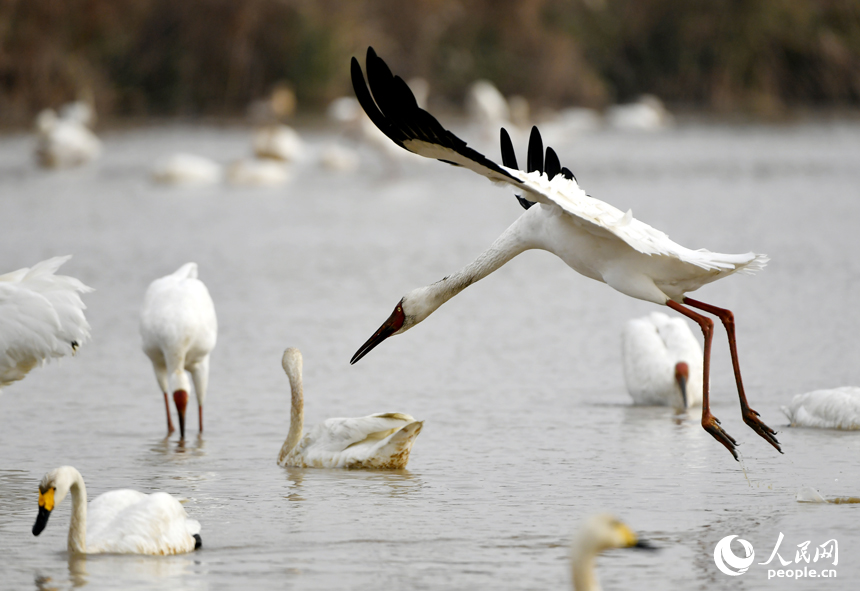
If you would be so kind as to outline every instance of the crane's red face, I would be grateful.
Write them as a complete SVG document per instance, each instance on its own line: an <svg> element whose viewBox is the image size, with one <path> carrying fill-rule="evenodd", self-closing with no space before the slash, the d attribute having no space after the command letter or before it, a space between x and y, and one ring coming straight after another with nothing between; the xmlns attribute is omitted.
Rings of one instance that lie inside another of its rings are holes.
<svg viewBox="0 0 860 591"><path fill-rule="evenodd" d="M403 311L403 300L401 299L390 316L374 334L370 339L363 344L351 359L350 364L353 364L357 362L379 344L390 336L396 333L402 328L405 321L405 314Z"/></svg>
<svg viewBox="0 0 860 591"><path fill-rule="evenodd" d="M689 407L687 395L687 383L689 379L689 368L686 362L677 362L675 369L675 378L680 388L685 409Z"/></svg>

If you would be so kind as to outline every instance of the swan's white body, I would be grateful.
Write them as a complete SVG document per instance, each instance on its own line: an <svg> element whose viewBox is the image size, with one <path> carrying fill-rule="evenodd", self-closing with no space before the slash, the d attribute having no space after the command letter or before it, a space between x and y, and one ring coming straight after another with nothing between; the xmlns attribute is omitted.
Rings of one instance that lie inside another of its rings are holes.
<svg viewBox="0 0 860 591"><path fill-rule="evenodd" d="M664 106L660 99L652 95L643 95L639 100L633 103L616 105L607 109L606 120L608 125L616 129L630 131L654 131L662 129L672 124L673 118L671 114Z"/></svg>
<svg viewBox="0 0 860 591"><path fill-rule="evenodd" d="M654 312L645 317L632 319L626 324L622 337L622 352L624 375L627 388L636 405L666 405L681 410L691 406L702 406L703 351L686 321L677 317L672 318L660 312ZM686 364L686 376L679 376L679 363ZM682 392L679 377L684 381L686 397Z"/></svg>
<svg viewBox="0 0 860 591"><path fill-rule="evenodd" d="M324 168L332 171L343 172L352 172L358 170L360 163L360 159L358 154L355 150L339 144L329 144L322 149L320 153L319 160L320 165Z"/></svg>
<svg viewBox="0 0 860 591"><path fill-rule="evenodd" d="M253 146L254 154L259 158L271 159L286 162L295 161L301 158L304 152L304 143L298 133L293 128L280 124L274 124L255 130L253 137Z"/></svg>
<svg viewBox="0 0 860 591"><path fill-rule="evenodd" d="M157 182L170 185L205 185L219 183L222 177L222 170L219 164L207 158L193 154L177 153L157 161L152 168L152 177Z"/></svg>
<svg viewBox="0 0 860 591"><path fill-rule="evenodd" d="M58 117L52 109L46 109L37 116L37 137L36 156L40 165L47 168L67 168L82 165L98 157L101 152L101 142L89 128L79 120L80 115L73 110L68 118Z"/></svg>
<svg viewBox="0 0 860 591"><path fill-rule="evenodd" d="M51 511L71 492L72 498L72 513L68 538L68 552L89 554L106 553L164 555L190 552L199 547L200 523L189 518L179 501L166 492L147 494L128 489L110 491L96 497L88 504L85 484L79 472L71 466L63 466L46 474L40 483L39 516L33 530L35 536L44 529Z"/></svg>
<svg viewBox="0 0 860 591"><path fill-rule="evenodd" d="M283 354L282 364L291 384L291 419L289 432L278 458L278 465L289 466L324 468L405 469L415 439L422 429L423 422L403 413L383 413L357 418L331 418L316 426L303 436L303 407L302 358L298 349L290 348Z"/></svg>
<svg viewBox="0 0 860 591"><path fill-rule="evenodd" d="M573 540L571 546L571 562L573 587L575 591L600 591L601 587L598 582L594 565L596 557L606 550L622 548L637 548L654 549L647 544L639 541L635 533L626 525L610 514L597 514L586 520L580 528Z"/></svg>
<svg viewBox="0 0 860 591"><path fill-rule="evenodd" d="M796 395L788 406L781 407L788 418L792 427L810 427L827 429L860 430L860 387L841 387L833 389L818 390L802 394Z"/></svg>
<svg viewBox="0 0 860 591"><path fill-rule="evenodd" d="M47 360L72 354L90 338L90 327L84 315L85 306L79 294L93 291L76 278L55 274L59 267L72 257L64 256L49 259L38 263L31 268L23 268L0 276L0 390L15 381L23 379L31 369Z"/></svg>
<svg viewBox="0 0 860 591"><path fill-rule="evenodd" d="M213 302L205 285L197 277L197 263L187 263L173 273L152 282L146 292L141 313L140 330L143 351L151 360L159 386L164 394L167 405L167 392L173 392L175 400L178 392L184 392L186 398L190 389L186 370L191 373L199 410L200 427L202 432L202 411L207 391L210 355L217 341L217 321ZM180 412L180 426L184 436L184 407ZM168 430L173 430L168 409Z"/></svg>
<svg viewBox="0 0 860 591"><path fill-rule="evenodd" d="M283 185L290 179L290 173L285 162L279 160L267 159L246 158L234 162L227 167L227 179L231 184L243 186L254 186L258 187Z"/></svg>
<svg viewBox="0 0 860 591"><path fill-rule="evenodd" d="M510 124L511 116L508 102L502 94L493 83L487 80L477 80L467 89L465 104L467 113L472 123L479 126L495 136L499 127Z"/></svg>

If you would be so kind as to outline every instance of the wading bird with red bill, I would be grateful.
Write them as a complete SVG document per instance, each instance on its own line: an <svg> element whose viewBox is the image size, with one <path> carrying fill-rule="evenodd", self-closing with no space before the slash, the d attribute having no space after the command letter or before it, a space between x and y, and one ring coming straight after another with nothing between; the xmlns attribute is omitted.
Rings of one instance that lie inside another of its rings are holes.
<svg viewBox="0 0 860 591"><path fill-rule="evenodd" d="M502 167L471 148L420 107L406 83L398 76L394 76L383 60L369 47L366 59L367 83L358 61L352 58L351 75L356 97L372 122L392 141L409 152L475 171L493 182L512 186L526 211L485 251L462 269L430 285L415 289L403 296L388 319L355 353L350 363L357 362L385 339L415 326L459 292L493 272L527 249L540 249L552 252L578 273L604 283L627 296L669 307L697 323L704 334L702 412L702 426L737 458L736 441L720 425L720 421L710 412L709 391L710 350L714 328L714 321L696 310L716 315L726 328L743 421L781 453L775 431L766 425L748 402L743 388L737 352L733 312L687 297L686 293L734 273L752 273L763 268L769 257L756 253L724 254L682 247L661 232L606 203L585 194L569 169L562 167L553 148L544 150L538 129L533 127L528 147L527 172L519 171L508 132L501 130Z"/></svg>

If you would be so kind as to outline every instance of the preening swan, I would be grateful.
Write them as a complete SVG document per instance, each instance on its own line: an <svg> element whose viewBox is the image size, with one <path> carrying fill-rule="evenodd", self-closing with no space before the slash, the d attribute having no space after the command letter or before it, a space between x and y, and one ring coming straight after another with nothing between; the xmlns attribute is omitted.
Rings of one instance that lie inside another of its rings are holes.
<svg viewBox="0 0 860 591"><path fill-rule="evenodd" d="M15 381L23 379L31 369L47 360L73 354L90 338L90 327L84 315L85 306L79 294L93 291L76 278L55 274L60 266L70 259L70 255L48 259L38 263L31 268L23 268L0 276L0 390Z"/></svg>
<svg viewBox="0 0 860 591"><path fill-rule="evenodd" d="M67 168L82 165L98 157L101 152L101 142L89 128L80 119L81 115L75 111L69 111L67 117L59 116L51 109L46 109L37 116L36 125L37 137L36 156L40 165L47 168Z"/></svg>
<svg viewBox="0 0 860 591"><path fill-rule="evenodd" d="M140 318L140 331L143 351L151 360L157 381L163 393L167 413L168 435L174 431L170 413L167 392L172 391L179 418L181 438L185 436L185 412L190 388L186 370L191 373L198 405L199 430L203 432L203 408L207 390L210 354L217 341L217 321L213 302L205 285L198 278L197 264L192 262L184 265L173 273L152 282L146 292Z"/></svg>
<svg viewBox="0 0 860 591"><path fill-rule="evenodd" d="M818 390L796 395L788 406L781 407L793 427L811 427L827 429L856 430L860 429L860 387L840 387L833 389Z"/></svg>
<svg viewBox="0 0 860 591"><path fill-rule="evenodd" d="M619 548L633 548L651 550L657 549L648 543L639 539L629 527L610 514L597 514L586 520L580 528L573 540L571 547L571 562L573 587L575 591L600 591L601 588L597 579L594 564L596 557L601 553L607 550Z"/></svg>
<svg viewBox="0 0 860 591"><path fill-rule="evenodd" d="M357 418L331 418L316 426L303 436L303 409L302 356L297 348L287 348L283 354L282 365L290 381L291 393L291 416L289 432L278 457L278 465L285 466L328 468L400 469L406 467L412 446L423 425L423 421L417 421L409 415L398 413L383 413Z"/></svg>
<svg viewBox="0 0 860 591"><path fill-rule="evenodd" d="M205 185L219 183L222 177L222 170L220 165L212 160L195 154L177 153L160 159L153 165L152 172L153 181L169 185Z"/></svg>
<svg viewBox="0 0 860 591"><path fill-rule="evenodd" d="M39 485L39 507L37 519L31 532L37 537L45 528L52 511L71 491L72 511L68 537L68 552L73 553L109 553L163 555L189 552L201 547L200 523L189 518L179 501L166 492L147 494L128 489L110 491L96 497L88 505L85 483L80 473L73 466L63 466L45 474Z"/></svg>
<svg viewBox="0 0 860 591"><path fill-rule="evenodd" d="M781 451L773 430L765 424L747 402L740 376L732 312L686 297L686 293L737 272L750 273L763 268L769 258L752 253L728 254L686 248L670 240L668 236L610 205L585 194L568 168L562 168L555 152L548 147L545 156L539 132L533 127L528 150L527 172L519 171L509 135L502 129L502 155L505 166L498 166L442 126L433 116L419 107L403 79L393 76L387 65L368 47L366 64L367 83L358 61L352 58L351 75L357 99L373 123L395 144L408 151L477 172L492 181L512 186L526 211L477 259L462 269L433 284L410 291L399 302L388 319L352 358L354 364L390 335L402 333L425 319L445 302L528 249L544 249L556 255L579 274L603 282L627 296L670 307L698 323L704 335L702 426L737 458L736 441L723 430L709 409L708 380L713 320L691 309L696 308L719 317L727 331L743 420L777 450Z"/></svg>
<svg viewBox="0 0 860 591"><path fill-rule="evenodd" d="M672 318L660 312L652 312L649 316L628 320L622 335L622 352L624 375L627 389L635 404L672 406L680 411L692 406L700 406L702 402L702 350L686 321L680 318Z"/></svg>

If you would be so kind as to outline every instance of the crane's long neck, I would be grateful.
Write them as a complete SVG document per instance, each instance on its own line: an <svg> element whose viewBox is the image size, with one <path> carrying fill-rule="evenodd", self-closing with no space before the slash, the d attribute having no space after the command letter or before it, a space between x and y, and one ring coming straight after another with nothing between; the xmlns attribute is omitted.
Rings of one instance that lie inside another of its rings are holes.
<svg viewBox="0 0 860 591"><path fill-rule="evenodd" d="M528 212L516 221L501 235L495 240L491 246L474 260L459 271L432 284L415 290L407 295L405 299L409 306L408 315L412 316L409 327L423 320L447 301L458 294L470 285L484 278L500 268L514 257L535 246L528 239L524 222L529 216Z"/></svg>
<svg viewBox="0 0 860 591"><path fill-rule="evenodd" d="M86 553L87 500L87 496L85 484L81 475L76 470L73 482L69 490L70 490L72 501L72 513L68 536L68 551L71 553Z"/></svg>
<svg viewBox="0 0 860 591"><path fill-rule="evenodd" d="M303 387L302 382L301 367L289 366L285 365L291 389L291 411L289 432L280 452L278 462L281 463L291 451L295 448L302 436L303 432Z"/></svg>

